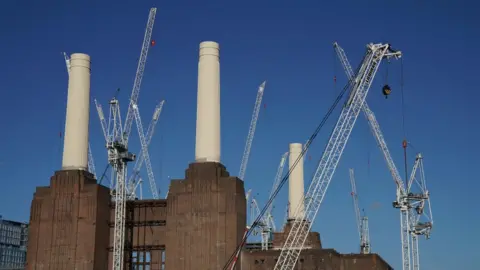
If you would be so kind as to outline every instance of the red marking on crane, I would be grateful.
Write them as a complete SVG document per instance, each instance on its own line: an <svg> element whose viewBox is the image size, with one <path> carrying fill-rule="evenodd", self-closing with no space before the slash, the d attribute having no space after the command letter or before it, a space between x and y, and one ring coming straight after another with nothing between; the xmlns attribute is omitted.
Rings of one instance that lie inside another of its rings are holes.
<svg viewBox="0 0 480 270"><path fill-rule="evenodd" d="M151 46L154 46L156 43L156 41L154 40L151 41Z"/></svg>
<svg viewBox="0 0 480 270"><path fill-rule="evenodd" d="M353 192L351 192L351 195L354 196L356 194Z"/></svg>
<svg viewBox="0 0 480 270"><path fill-rule="evenodd" d="M403 148L407 148L407 141L405 140L403 140L402 144Z"/></svg>

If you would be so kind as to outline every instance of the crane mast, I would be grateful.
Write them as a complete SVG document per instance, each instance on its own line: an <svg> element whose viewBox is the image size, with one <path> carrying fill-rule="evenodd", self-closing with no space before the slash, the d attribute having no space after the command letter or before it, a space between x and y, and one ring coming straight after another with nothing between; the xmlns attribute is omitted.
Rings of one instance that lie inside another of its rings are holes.
<svg viewBox="0 0 480 270"><path fill-rule="evenodd" d="M251 227L254 231L259 230L261 235L261 249L264 250L268 250L268 244L270 235L272 231L272 228L270 224L270 216L268 215L264 215L259 221L258 223L253 222L251 226ZM255 221L256 217L260 215L261 212L257 202L254 198L252 198L251 205L251 219Z"/></svg>
<svg viewBox="0 0 480 270"><path fill-rule="evenodd" d="M133 118L135 118L141 141L142 147L142 154L146 164L150 180L151 178L151 165L147 154L143 128L139 118L134 116L138 111L137 104L149 47L156 13L156 8L151 8L149 14L147 25L144 38L131 97L124 126L122 125L119 102L115 97L110 100L110 113L108 123L105 118L101 106L95 101L103 132L105 137L108 156L108 161L112 167L112 179L116 179L115 184L115 189L113 193L115 206L114 222L113 245L112 270L123 270L124 266L125 238L125 218L127 194L126 182L127 170L127 163L135 160L135 155L128 151L128 141L131 129Z"/></svg>
<svg viewBox="0 0 480 270"><path fill-rule="evenodd" d="M242 159L238 176L240 179L244 180L247 165L254 136L257 122L260 110L262 100L264 92L266 81L265 81L259 86L258 90L251 121L247 138Z"/></svg>
<svg viewBox="0 0 480 270"><path fill-rule="evenodd" d="M353 169L349 169L350 180L352 189L351 193L356 217L357 229L359 234L360 244L360 254L370 254L370 241L369 236L368 217L364 215L361 215L358 200L358 196L356 187L356 183Z"/></svg>
<svg viewBox="0 0 480 270"><path fill-rule="evenodd" d="M423 164L423 157L421 153L418 153L416 157L415 161L407 187L407 199L409 203L410 231L412 242L412 262L414 270L420 270L420 264L418 242L418 237L422 235L429 240L431 231L433 227L433 217L431 207L429 191L426 186L426 182Z"/></svg>
<svg viewBox="0 0 480 270"><path fill-rule="evenodd" d="M327 144L307 192L305 196L305 209L302 215L294 220L290 231L288 235L274 269L279 270L279 269L290 270L294 268L299 257L301 251L304 247L305 242L313 222L317 214L344 149L369 90L382 59L389 57L393 57L397 58L401 57L401 52L392 50L389 44L368 44L366 55L354 82L348 101L344 106L334 129Z"/></svg>

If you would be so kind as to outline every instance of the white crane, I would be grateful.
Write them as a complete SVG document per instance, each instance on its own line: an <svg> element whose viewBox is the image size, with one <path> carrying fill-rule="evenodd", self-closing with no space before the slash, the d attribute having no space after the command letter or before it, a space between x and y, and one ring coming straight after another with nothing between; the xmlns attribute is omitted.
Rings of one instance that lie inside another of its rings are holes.
<svg viewBox="0 0 480 270"><path fill-rule="evenodd" d="M259 87L258 90L251 121L248 134L241 163L238 178L244 180L247 165L254 136L257 122L259 114L264 91L266 82L265 80Z"/></svg>
<svg viewBox="0 0 480 270"><path fill-rule="evenodd" d="M430 195L426 186L426 182L423 164L423 156L419 153L416 157L415 161L407 187L407 193L410 210L409 216L410 220L410 232L412 240L411 244L412 248L412 262L414 270L420 270L420 263L418 243L418 236L423 235L426 239L430 239L430 234L433 227L433 217L430 200Z"/></svg>
<svg viewBox="0 0 480 270"><path fill-rule="evenodd" d="M280 183L282 179L284 169L289 152L287 151L281 156L281 160L277 169L277 170L269 197L267 201L271 201L271 202L265 214L267 218L271 219L271 224L270 224L274 232L276 230L274 221L273 220L271 212L272 212L274 199L274 194L280 184Z"/></svg>
<svg viewBox="0 0 480 270"><path fill-rule="evenodd" d="M141 154L145 162L151 190L153 198L158 200L158 193L156 185L148 151L148 145L145 136L138 107L136 104L132 106L134 110L133 110L138 132L140 139L142 151Z"/></svg>
<svg viewBox="0 0 480 270"><path fill-rule="evenodd" d="M125 224L125 217L127 194L126 182L127 168L127 162L135 161L135 155L128 152L128 142L133 120L135 117L142 144L142 152L150 176L148 153L145 154L145 140L141 121L138 123L139 117L134 116L137 107L139 94L152 34L153 27L156 13L156 8L151 8L150 10L139 60L127 114L123 128L122 124L118 100L114 97L110 102L110 113L108 127L100 105L97 104L97 109L102 127L103 132L107 142L108 160L112 167L112 180L116 177L115 188L115 210L113 251L112 264L114 270L123 270L124 266Z"/></svg>
<svg viewBox="0 0 480 270"><path fill-rule="evenodd" d="M299 257L301 251L304 247L305 242L311 227L320 207L339 161L371 85L382 59L392 57L397 58L401 57L401 52L393 50L389 44L371 44L367 44L367 52L354 82L348 99L343 108L338 120L327 144L307 192L305 196L305 208L304 212L296 210L297 218L293 221L291 229L288 235L274 269L293 270Z"/></svg>
<svg viewBox="0 0 480 270"><path fill-rule="evenodd" d="M351 194L354 205L354 207L356 218L357 227L359 235L360 243L360 254L370 254L370 242L368 222L368 217L365 215L361 215L358 200L358 196L356 187L356 183L353 169L349 169L350 179L352 190Z"/></svg>
<svg viewBox="0 0 480 270"><path fill-rule="evenodd" d="M95 179L97 179L97 177L94 162L93 155L91 151L91 146L89 142L88 147L88 171L93 174ZM70 59L66 53L64 51L63 54L65 61L66 66L68 75L70 74Z"/></svg>
<svg viewBox="0 0 480 270"><path fill-rule="evenodd" d="M261 212L257 202L254 197L253 199L252 197L251 206L251 218L252 222L251 227L253 231L254 229L254 234L256 234L257 230L260 232L261 236L261 249L264 250L268 250L268 244L270 236L272 232L272 228L270 224L271 222L271 217L269 214L268 216L264 215L262 217L257 224L255 221L256 217L260 215Z"/></svg>
<svg viewBox="0 0 480 270"><path fill-rule="evenodd" d="M412 185L405 186L392 158L389 151L382 132L374 114L370 109L366 101L363 103L363 110L374 136L382 153L396 185L396 200L393 207L400 208L401 212L401 231L402 253L402 264L403 270L409 270L411 263L410 256L414 256L414 269L419 270L418 246L416 234L412 232L411 227L417 223L413 220L420 220L413 218L415 213L408 209L412 208L411 204L425 205L416 201L409 202L409 198L409 194L413 194L410 190ZM430 230L433 223L431 212L429 196L423 172L423 165L421 155L419 155L413 168L411 178L415 177L416 168L422 166L420 181L416 181L417 185L420 189L424 201L428 199L428 212L422 216L428 220L421 225L429 226L427 237L429 237ZM345 52L335 41L334 47L345 71L349 80L354 79L354 74ZM409 232L412 238L412 247L410 244ZM420 197L418 195L412 197Z"/></svg>
<svg viewBox="0 0 480 270"><path fill-rule="evenodd" d="M133 172L129 178L128 183L129 188L128 193L128 199L134 199L136 192L136 188L140 182L135 180L138 176L141 168L144 162L144 151L142 147L142 152L136 160L134 165ZM155 108L152 119L147 129L145 137L146 146L149 146L153 136L155 129L155 127L160 117L164 104L165 100L162 100ZM151 192L154 199L158 199L158 193L155 181L153 177L153 172L147 169ZM152 165L146 165L150 167Z"/></svg>

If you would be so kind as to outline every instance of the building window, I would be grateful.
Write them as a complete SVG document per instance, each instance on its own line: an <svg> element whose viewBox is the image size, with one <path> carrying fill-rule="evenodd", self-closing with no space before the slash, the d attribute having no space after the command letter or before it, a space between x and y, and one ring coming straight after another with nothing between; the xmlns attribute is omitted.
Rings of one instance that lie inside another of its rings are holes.
<svg viewBox="0 0 480 270"><path fill-rule="evenodd" d="M132 269L135 270L150 270L151 258L149 250L144 252L133 252L132 255Z"/></svg>

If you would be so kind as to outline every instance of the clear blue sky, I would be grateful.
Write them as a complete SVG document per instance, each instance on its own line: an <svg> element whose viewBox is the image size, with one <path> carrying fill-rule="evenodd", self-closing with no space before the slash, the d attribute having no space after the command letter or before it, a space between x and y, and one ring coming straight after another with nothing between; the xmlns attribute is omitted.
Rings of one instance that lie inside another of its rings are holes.
<svg viewBox="0 0 480 270"><path fill-rule="evenodd" d="M277 1L227 1L135 1L122 2L88 1L2 1L0 8L1 57L0 74L1 88L0 113L2 152L0 163L2 186L0 193L0 214L9 219L28 220L31 200L36 186L48 185L50 176L61 167L62 140L58 135L64 128L67 82L67 75L61 52L85 52L92 56L92 96L101 101L105 109L116 88L121 88L120 100L125 106L130 94L149 8L156 4L158 11L153 37L157 45L150 50L139 103L145 126L150 120L155 104L163 98L166 102L150 151L157 182L163 196L168 188L168 177L182 178L185 170L194 157L197 67L199 41L216 40L221 44L222 134L222 161L233 175L237 174L258 85L267 78L268 82L246 178L246 188L252 188L259 202L265 202L281 155L291 142L305 142L325 113L345 81L344 73L333 53L332 43L337 40L346 51L353 66L357 66L368 42L388 42L404 52L406 134L413 147L409 151L409 169L416 151L423 151L427 180L431 194L435 226L431 240L420 242L422 269L478 269L480 215L476 203L480 186L477 173L480 132L477 119L479 94L477 81L479 37L478 5L464 1L406 1L321 1L298 1L283 5ZM358 243L347 168L355 167L361 206L369 212L372 248L399 270L401 262L399 212L391 207L395 195L394 184L366 122L361 115L346 148L314 226L321 234L323 244L344 253L357 252ZM377 116L398 167L403 168L402 142L403 138L399 62L392 62L388 78L394 92L386 100L381 93L386 65L379 72L367 100ZM98 118L92 106L90 138L98 172L105 167L106 157ZM306 183L321 155L331 127L339 113L338 109L309 152L312 158L306 165ZM286 192L284 188L277 201L275 212L278 226L285 214ZM132 151L138 151L138 138L133 136ZM338 77L336 91L333 82L334 74Z"/></svg>

